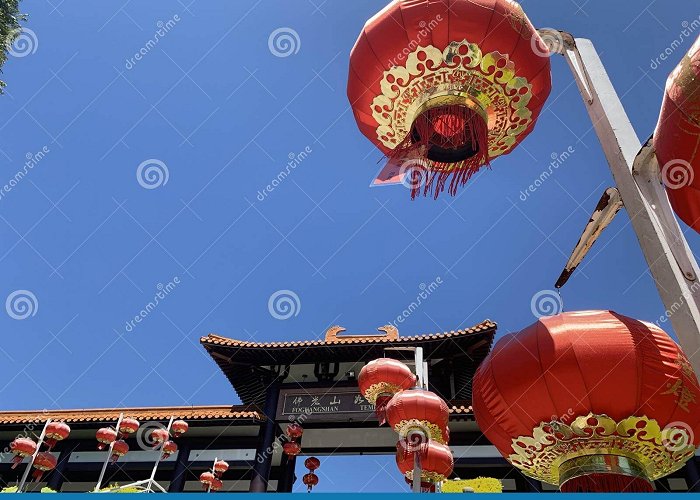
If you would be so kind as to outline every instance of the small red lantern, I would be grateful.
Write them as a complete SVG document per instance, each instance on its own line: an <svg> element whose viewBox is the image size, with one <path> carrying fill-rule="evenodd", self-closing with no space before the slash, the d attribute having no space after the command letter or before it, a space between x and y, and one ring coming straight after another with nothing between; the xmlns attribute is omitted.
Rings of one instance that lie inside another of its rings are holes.
<svg viewBox="0 0 700 500"><path fill-rule="evenodd" d="M215 474L219 477L229 469L229 464L226 462L222 460L217 460L214 464L213 469Z"/></svg>
<svg viewBox="0 0 700 500"><path fill-rule="evenodd" d="M135 419L126 417L128 418L123 418L119 426L119 432L123 437L132 434L138 430L140 423Z"/></svg>
<svg viewBox="0 0 700 500"><path fill-rule="evenodd" d="M286 432L287 436L292 440L294 440L302 436L303 432L303 430L302 426L296 423L290 423L287 427Z"/></svg>
<svg viewBox="0 0 700 500"><path fill-rule="evenodd" d="M307 492L311 492L312 488L318 484L319 480L318 476L314 473L313 472L309 472L303 476L303 482L307 487Z"/></svg>
<svg viewBox="0 0 700 500"><path fill-rule="evenodd" d="M189 427L188 423L183 420L175 420L171 426L171 430L173 434L176 438L187 432Z"/></svg>
<svg viewBox="0 0 700 500"><path fill-rule="evenodd" d="M162 428L156 428L151 431L150 438L152 442L154 448L158 446L163 443L169 439L169 434L167 430Z"/></svg>
<svg viewBox="0 0 700 500"><path fill-rule="evenodd" d="M16 468L26 456L32 456L36 452L37 444L32 439L20 437L13 440L10 444L10 451L15 455L12 459L12 469Z"/></svg>
<svg viewBox="0 0 700 500"><path fill-rule="evenodd" d="M283 451L286 455L291 457L296 456L301 452L301 448L300 444L294 441L284 442Z"/></svg>
<svg viewBox="0 0 700 500"><path fill-rule="evenodd" d="M117 462L118 458L127 454L129 450L129 446L124 440L118 440L113 443L112 448L112 454L110 458L112 463Z"/></svg>
<svg viewBox="0 0 700 500"><path fill-rule="evenodd" d="M109 427L101 428L96 432L96 438L99 443L97 449L102 450L113 442L117 439L117 432L113 428Z"/></svg>
<svg viewBox="0 0 700 500"><path fill-rule="evenodd" d="M661 179L666 187L666 191L675 213L696 232L700 232L700 157L698 153L700 146L700 36L688 53L670 75L666 83L665 92L658 123L653 138L653 142L661 173Z"/></svg>
<svg viewBox="0 0 700 500"><path fill-rule="evenodd" d="M420 437L415 432L424 435L423 444L428 440L446 444L449 438L446 431L449 415L449 410L446 403L438 396L432 392L421 389L411 389L397 394L391 399L386 408L387 419L390 425L403 439L411 441Z"/></svg>
<svg viewBox="0 0 700 500"><path fill-rule="evenodd" d="M175 453L178 449L178 448L177 444L173 441L168 440L164 442L162 449L162 459L167 459L171 454Z"/></svg>
<svg viewBox="0 0 700 500"><path fill-rule="evenodd" d="M46 427L45 437L45 441L44 441L49 449L52 449L58 441L60 441L68 437L70 433L70 427L63 422L50 422Z"/></svg>
<svg viewBox="0 0 700 500"><path fill-rule="evenodd" d="M36 470L33 472L32 476L35 481L39 481L45 471L53 470L57 464L57 458L49 452L38 452L34 460L33 466Z"/></svg>
<svg viewBox="0 0 700 500"><path fill-rule="evenodd" d="M211 491L220 491L223 487L223 481L220 479L215 477L211 483L210 488Z"/></svg>
<svg viewBox="0 0 700 500"><path fill-rule="evenodd" d="M216 478L212 472L207 471L202 473L199 478L200 483L202 483L203 489L205 491L209 489L214 481L216 480Z"/></svg>
<svg viewBox="0 0 700 500"><path fill-rule="evenodd" d="M443 481L450 476L453 470L454 460L450 448L446 445L431 441L420 455L421 477L421 482L432 483L437 483ZM414 461L414 455L405 453L405 445L400 440L397 444L396 461L398 467L400 471L407 479L412 481L413 477Z"/></svg>
<svg viewBox="0 0 700 500"><path fill-rule="evenodd" d="M316 470L320 467L320 461L318 458L314 457L309 457L304 461L304 466L312 472Z"/></svg>
<svg viewBox="0 0 700 500"><path fill-rule="evenodd" d="M502 337L478 368L473 380L473 409L480 429L507 460L526 475L560 487L561 491L631 492L652 491L652 481L678 470L693 456L700 441L700 387L689 361L675 342L657 326L608 311L579 311L544 317L520 332Z"/></svg>
<svg viewBox="0 0 700 500"><path fill-rule="evenodd" d="M416 386L416 377L404 363L391 358L379 358L368 363L362 368L358 377L358 385L361 393L369 403L375 405L375 410L381 426L386 422L385 412L387 404L394 394L412 387Z"/></svg>
<svg viewBox="0 0 700 500"><path fill-rule="evenodd" d="M366 23L351 53L347 93L360 131L399 167L412 166L412 197L433 192L436 197L447 185L452 195L481 167L501 155L509 153L530 133L551 89L549 51L518 3L508 0L394 0Z"/></svg>

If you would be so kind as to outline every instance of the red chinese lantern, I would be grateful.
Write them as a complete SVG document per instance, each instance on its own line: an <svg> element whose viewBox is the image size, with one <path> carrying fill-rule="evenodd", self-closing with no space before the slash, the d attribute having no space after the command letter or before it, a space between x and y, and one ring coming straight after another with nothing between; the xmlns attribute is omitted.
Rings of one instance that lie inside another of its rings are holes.
<svg viewBox="0 0 700 500"><path fill-rule="evenodd" d="M212 484L216 479L216 478L212 472L206 471L208 472L204 472L200 475L199 480L203 487L203 490L206 491L210 488Z"/></svg>
<svg viewBox="0 0 700 500"><path fill-rule="evenodd" d="M45 437L45 441L44 441L49 449L52 449L58 441L60 441L68 437L70 433L70 427L66 424L62 422L50 422L46 427Z"/></svg>
<svg viewBox="0 0 700 500"><path fill-rule="evenodd" d="M314 471L320 468L320 461L318 458L314 457L307 457L304 463L304 466L311 471Z"/></svg>
<svg viewBox="0 0 700 500"><path fill-rule="evenodd" d="M437 483L443 481L450 476L453 470L454 460L450 448L446 445L435 442L431 442L424 451L420 455L421 477L421 483ZM397 444L396 461L399 470L409 482L413 480L414 460L414 455L405 453L404 445L400 440Z"/></svg>
<svg viewBox="0 0 700 500"><path fill-rule="evenodd" d="M214 465L213 468L215 474L219 477L229 469L229 464L226 462L222 460L217 460Z"/></svg>
<svg viewBox="0 0 700 500"><path fill-rule="evenodd" d="M187 432L189 427L188 423L183 420L175 420L171 426L171 430L176 438Z"/></svg>
<svg viewBox="0 0 700 500"><path fill-rule="evenodd" d="M111 462L117 462L118 458L127 454L129 450L129 446L124 440L118 440L113 443L112 448Z"/></svg>
<svg viewBox="0 0 700 500"><path fill-rule="evenodd" d="M140 425L138 421L132 418L123 418L119 426L119 432L123 437L133 433L137 431Z"/></svg>
<svg viewBox="0 0 700 500"><path fill-rule="evenodd" d="M676 471L693 455L700 440L700 388L688 360L674 341L660 327L607 311L581 311L544 317L521 332L503 337L479 367L473 381L473 408L479 427L506 459L528 476L559 486L564 492L581 491L615 492L622 491L652 491L651 481Z"/></svg>
<svg viewBox="0 0 700 500"><path fill-rule="evenodd" d="M394 164L411 165L412 195L432 193L437 197L450 179L449 191L452 195L482 166L499 156L508 153L530 133L551 89L549 51L519 5L511 0L395 0L366 23L351 53L348 86L348 96L359 128Z"/></svg>
<svg viewBox="0 0 700 500"><path fill-rule="evenodd" d="M150 438L152 442L154 448L158 446L163 443L169 439L169 434L167 430L162 428L156 428L151 431Z"/></svg>
<svg viewBox="0 0 700 500"><path fill-rule="evenodd" d="M428 440L440 443L446 443L450 436L446 433L449 415L449 410L445 402L438 396L432 392L421 389L413 389L399 392L391 399L386 408L387 419L391 427L406 441L409 446L418 445L426 445Z"/></svg>
<svg viewBox="0 0 700 500"><path fill-rule="evenodd" d="M299 455L301 451L301 446L296 442L294 441L284 442L283 451L286 455L291 457Z"/></svg>
<svg viewBox="0 0 700 500"><path fill-rule="evenodd" d="M287 436L292 440L297 439L302 436L303 432L302 426L296 423L290 423L287 427L286 432Z"/></svg>
<svg viewBox="0 0 700 500"><path fill-rule="evenodd" d="M369 403L375 405L375 410L381 426L386 422L385 407L393 395L416 385L416 377L404 363L391 358L379 358L368 363L362 368L358 377L358 384L361 393Z"/></svg>
<svg viewBox="0 0 700 500"><path fill-rule="evenodd" d="M96 438L98 442L98 450L102 450L116 440L117 436L117 432L113 428L107 427L105 428L100 428L96 433Z"/></svg>
<svg viewBox="0 0 700 500"><path fill-rule="evenodd" d="M661 172L661 176L673 209L682 220L696 231L700 233L700 175L694 175L700 171L700 39L698 39L668 78L658 124L654 134L653 143Z"/></svg>
<svg viewBox="0 0 700 500"><path fill-rule="evenodd" d="M211 491L220 491L223 487L223 481L220 479L215 477L211 483L210 488Z"/></svg>
<svg viewBox="0 0 700 500"><path fill-rule="evenodd" d="M175 453L178 449L178 447L176 443L172 441L169 440L164 442L162 449L162 459L167 459L171 454Z"/></svg>
<svg viewBox="0 0 700 500"><path fill-rule="evenodd" d="M13 454L11 469L16 468L22 461L25 457L33 455L37 449L37 444L32 439L19 437L13 440L10 444L10 450Z"/></svg>
<svg viewBox="0 0 700 500"><path fill-rule="evenodd" d="M310 473L305 474L302 479L304 484L307 486L307 492L311 492L312 488L318 484L319 480L318 476L313 472L308 472Z"/></svg>
<svg viewBox="0 0 700 500"><path fill-rule="evenodd" d="M57 463L57 458L49 452L38 452L34 460L33 466L36 470L32 474L33 479L39 482L44 472L52 470L56 467Z"/></svg>

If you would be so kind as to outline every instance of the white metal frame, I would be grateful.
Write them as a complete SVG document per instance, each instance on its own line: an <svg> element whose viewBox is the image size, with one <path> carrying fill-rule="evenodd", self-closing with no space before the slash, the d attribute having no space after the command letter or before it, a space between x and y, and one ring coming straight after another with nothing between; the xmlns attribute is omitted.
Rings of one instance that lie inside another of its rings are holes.
<svg viewBox="0 0 700 500"><path fill-rule="evenodd" d="M566 57L608 162L609 166L654 281L666 311L659 323L670 321L682 347L696 374L700 374L700 269L675 218L661 179L659 165L650 141L643 147L631 124L622 104L591 41L583 38L574 38L568 33L551 30L540 30L545 41L552 40L549 49ZM557 45L557 39L564 42Z"/></svg>

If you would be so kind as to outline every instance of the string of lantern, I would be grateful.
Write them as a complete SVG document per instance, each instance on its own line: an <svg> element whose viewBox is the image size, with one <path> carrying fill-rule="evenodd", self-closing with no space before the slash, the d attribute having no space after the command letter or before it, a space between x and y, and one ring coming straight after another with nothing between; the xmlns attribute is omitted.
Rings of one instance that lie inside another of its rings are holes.
<svg viewBox="0 0 700 500"><path fill-rule="evenodd" d="M219 460L218 457L214 459L211 469L200 474L199 480L202 485L204 491L208 493L213 491L215 492L223 489L223 481L221 478L224 473L229 469L229 464L223 460Z"/></svg>

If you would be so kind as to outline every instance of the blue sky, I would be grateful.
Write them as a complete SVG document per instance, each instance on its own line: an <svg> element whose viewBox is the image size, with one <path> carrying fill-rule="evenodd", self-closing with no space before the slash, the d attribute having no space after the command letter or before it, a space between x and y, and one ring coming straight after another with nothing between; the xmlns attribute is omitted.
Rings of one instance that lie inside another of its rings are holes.
<svg viewBox="0 0 700 500"><path fill-rule="evenodd" d="M381 155L357 130L345 96L349 52L365 20L381 8L385 1L293 0L104 2L80 3L43 0L21 5L29 14L29 44L4 65L7 95L0 97L0 186L13 178L30 155L43 151L43 157L0 201L0 299L22 290L33 293L33 314L22 320L0 313L4 341L0 345L0 395L3 409L23 409L237 403L229 384L197 342L209 332L246 340L264 341L320 338L330 324L344 325L349 332L368 333L394 319L420 294L421 284L442 281L436 291L398 327L403 335L438 332L469 326L488 318L498 322L500 335L532 324L531 298L552 287L593 208L612 178L564 59L553 58L553 91L536 129L519 148L473 179L458 198L410 200L409 191L400 186L369 189ZM641 140L653 132L667 75L692 42L687 39L668 61L651 64L700 13L693 1L675 2L671 10L662 1L524 0L524 8L536 27L556 27L594 41ZM565 310L604 308L646 320L656 320L664 311L626 215L623 210L561 293ZM318 490L357 490L356 480L339 473L348 463L369 475L380 465L395 475L391 458L328 459ZM267 46L270 34L281 27L298 33L297 51L279 58ZM572 148L574 152L543 186L522 201L519 194L546 169L552 157ZM271 295L287 289L298 297L292 317L278 320L267 308ZM167 181L154 188L136 174L140 165L168 170ZM260 199L260 193L303 150L307 156L280 185ZM126 326L167 283L169 292L139 324ZM168 33L139 60L130 60L169 19ZM401 489L399 483L381 478L370 489ZM699 247L698 237L684 226L693 250Z"/></svg>

